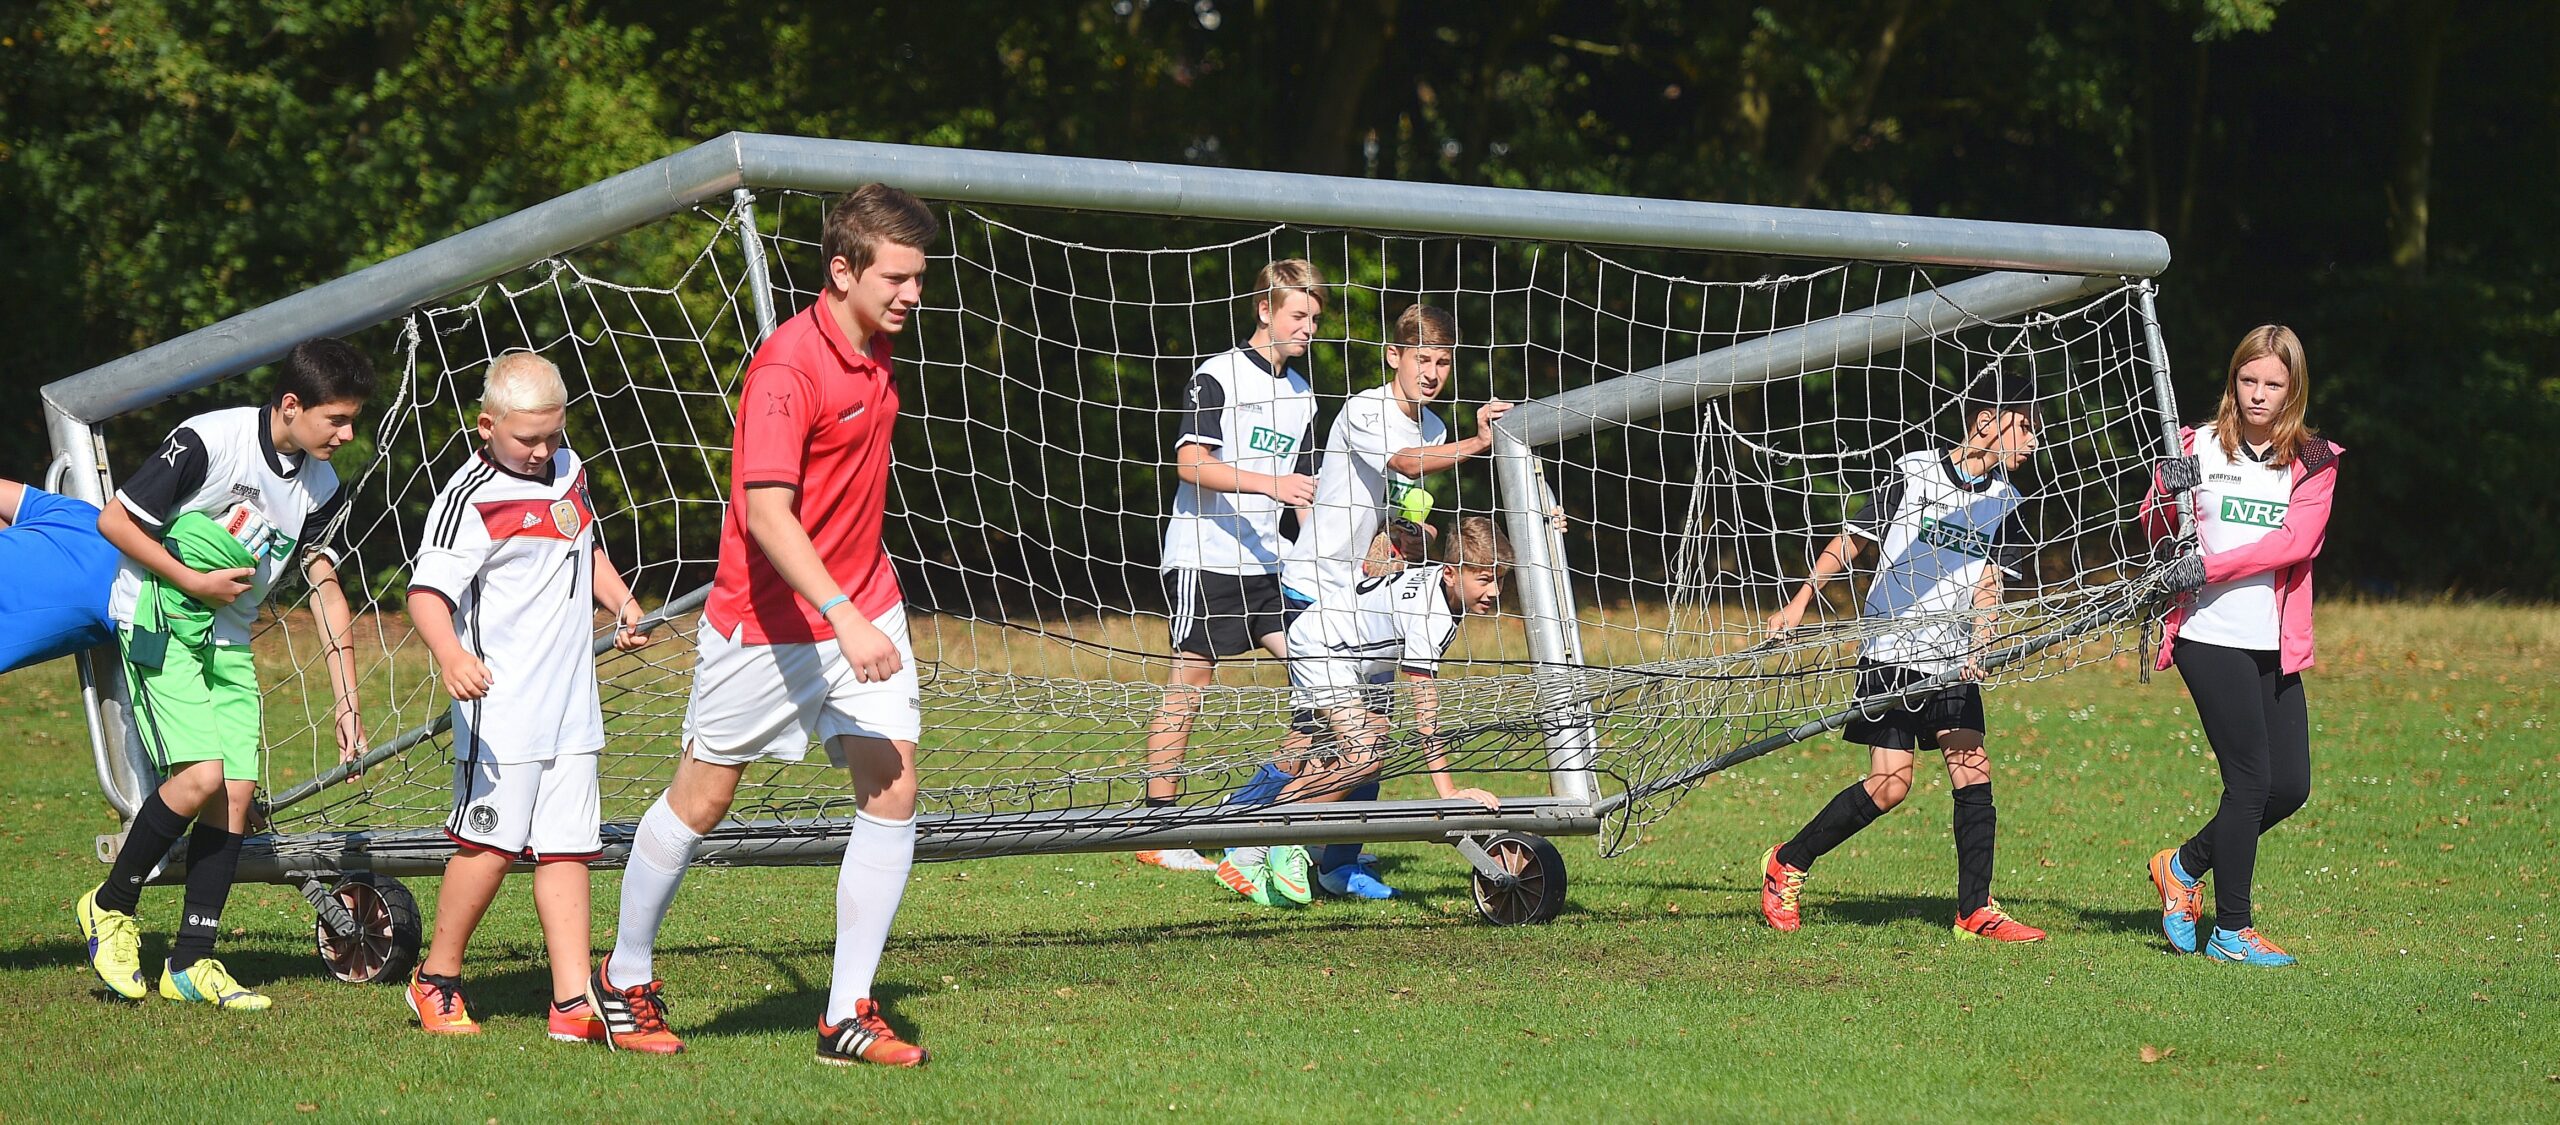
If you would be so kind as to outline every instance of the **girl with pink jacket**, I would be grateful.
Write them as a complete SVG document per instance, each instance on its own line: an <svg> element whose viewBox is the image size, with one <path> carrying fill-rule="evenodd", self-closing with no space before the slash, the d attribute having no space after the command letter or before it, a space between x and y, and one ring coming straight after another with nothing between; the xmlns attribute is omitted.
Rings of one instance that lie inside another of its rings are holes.
<svg viewBox="0 0 2560 1125"><path fill-rule="evenodd" d="M2200 554L2171 569L2171 588L2194 594L2169 613L2159 667L2179 669L2219 763L2225 789L2213 818L2182 845L2153 855L2148 870L2162 897L2164 934L2181 953L2197 951L2203 877L2215 876L2215 928L2203 951L2216 960L2258 966L2287 966L2295 961L2255 928L2250 896L2259 836L2302 807L2310 792L2309 725L2300 673L2314 663L2312 564L2324 541L2341 449L2306 427L2307 370L2302 343L2290 328L2267 324L2247 333L2232 356L2225 392L2213 422L2182 432L2183 457L2164 463L2144 513L2155 537L2172 532L2170 494L2193 488Z"/></svg>

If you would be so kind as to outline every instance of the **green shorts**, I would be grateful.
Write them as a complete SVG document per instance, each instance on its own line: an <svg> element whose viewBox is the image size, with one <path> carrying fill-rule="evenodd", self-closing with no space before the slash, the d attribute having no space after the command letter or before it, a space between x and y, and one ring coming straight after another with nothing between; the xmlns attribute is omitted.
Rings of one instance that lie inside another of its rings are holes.
<svg viewBox="0 0 2560 1125"><path fill-rule="evenodd" d="M124 666L135 724L146 757L165 775L196 761L221 761L226 780L257 781L261 775L262 707L252 652L248 646L215 645L200 649L176 643L167 644L159 668L136 665L130 657L134 633L130 625L119 625L119 648L128 654Z"/></svg>

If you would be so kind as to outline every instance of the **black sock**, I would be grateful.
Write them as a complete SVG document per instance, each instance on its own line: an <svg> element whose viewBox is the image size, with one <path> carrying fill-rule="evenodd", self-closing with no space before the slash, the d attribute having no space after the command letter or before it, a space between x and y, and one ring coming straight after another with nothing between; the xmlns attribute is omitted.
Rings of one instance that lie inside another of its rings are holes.
<svg viewBox="0 0 2560 1125"><path fill-rule="evenodd" d="M1145 800L1146 806L1152 808L1164 808L1175 807L1178 803L1178 797L1164 797L1148 796Z"/></svg>
<svg viewBox="0 0 2560 1125"><path fill-rule="evenodd" d="M1965 917L1988 904L1995 863L1995 849L1997 817L1991 782L1978 784L1953 790L1953 829L1958 861L1958 917Z"/></svg>
<svg viewBox="0 0 2560 1125"><path fill-rule="evenodd" d="M562 1014L572 1014L588 1006L585 996L577 996L566 1000L556 1000L553 1005L554 1010Z"/></svg>
<svg viewBox="0 0 2560 1125"><path fill-rule="evenodd" d="M105 882L98 889L95 902L101 909L135 915L143 883L186 831L191 819L171 811L156 790L149 795L137 811L131 827Z"/></svg>
<svg viewBox="0 0 2560 1125"><path fill-rule="evenodd" d="M189 839L189 868L184 890L184 912L169 961L171 971L182 971L211 954L220 930L220 919L237 872L242 836L215 824L199 823Z"/></svg>
<svg viewBox="0 0 2560 1125"><path fill-rule="evenodd" d="M1788 842L1780 847L1777 854L1780 863L1802 870L1809 870L1815 861L1876 820L1884 812L1875 804L1862 779L1842 790Z"/></svg>

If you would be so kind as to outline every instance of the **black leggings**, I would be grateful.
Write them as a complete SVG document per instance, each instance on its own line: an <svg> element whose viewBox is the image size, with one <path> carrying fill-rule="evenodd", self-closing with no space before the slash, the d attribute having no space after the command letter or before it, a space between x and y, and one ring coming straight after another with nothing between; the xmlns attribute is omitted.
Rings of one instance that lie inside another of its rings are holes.
<svg viewBox="0 0 2560 1125"><path fill-rule="evenodd" d="M2302 808L2311 792L2307 709L2300 675L2282 673L2276 651L2246 650L2183 639L2176 642L2175 663L2194 701L2204 731L2218 759L2224 790L2215 816L2179 849L2179 863L2190 877L2215 871L2216 927L2236 931L2253 925L2251 893L2259 836Z"/></svg>

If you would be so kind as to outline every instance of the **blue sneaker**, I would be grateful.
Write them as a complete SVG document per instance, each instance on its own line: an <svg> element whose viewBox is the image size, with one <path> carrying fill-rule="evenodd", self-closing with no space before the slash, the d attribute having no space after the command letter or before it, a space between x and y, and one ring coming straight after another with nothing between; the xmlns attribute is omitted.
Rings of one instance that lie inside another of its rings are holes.
<svg viewBox="0 0 2560 1125"><path fill-rule="evenodd" d="M1373 871L1363 865L1351 865L1319 873L1318 883L1327 893L1337 896L1376 900L1390 899L1397 893L1377 878Z"/></svg>
<svg viewBox="0 0 2560 1125"><path fill-rule="evenodd" d="M2296 964L2296 959L2276 946L2251 927L2236 931L2217 928L2204 951L2208 957L2217 961L2267 967L2280 967Z"/></svg>
<svg viewBox="0 0 2560 1125"><path fill-rule="evenodd" d="M2163 901L2162 927L2168 943L2180 953L2194 953L2197 949L2197 926L2203 909L2200 881L2187 876L2177 858L2177 849L2172 847L2155 854L2149 862L2149 874Z"/></svg>

